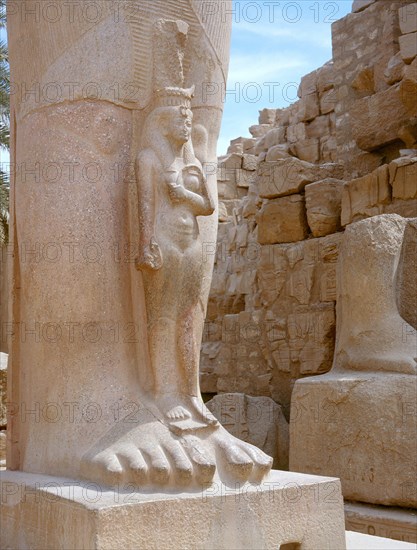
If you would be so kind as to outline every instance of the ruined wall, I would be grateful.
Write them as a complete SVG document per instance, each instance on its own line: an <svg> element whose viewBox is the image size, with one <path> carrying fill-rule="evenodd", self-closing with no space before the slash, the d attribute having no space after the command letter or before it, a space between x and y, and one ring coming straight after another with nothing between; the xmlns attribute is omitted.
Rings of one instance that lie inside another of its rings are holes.
<svg viewBox="0 0 417 550"><path fill-rule="evenodd" d="M227 156L220 158L218 175L220 204L219 227L215 269L201 355L201 386L204 393L238 392L269 396L282 405L288 417L292 387L297 378L327 372L332 367L335 333L336 271L339 246L344 227L363 218L386 212L394 212L408 217L417 216L417 7L416 2L377 0L354 1L352 13L333 24L333 60L304 77L299 88L299 100L286 109L265 109L260 113L259 124L250 127L251 137L232 140Z"/></svg>
<svg viewBox="0 0 417 550"><path fill-rule="evenodd" d="M417 127L415 103L412 92L416 79L416 53L417 45L415 3L404 1L373 0L354 3L354 10L361 10L335 22L332 30L333 56L335 75L334 82L337 89L336 122L337 158L345 164L347 174L353 177L364 175L380 165L398 157L400 149L413 148L417 141Z"/></svg>

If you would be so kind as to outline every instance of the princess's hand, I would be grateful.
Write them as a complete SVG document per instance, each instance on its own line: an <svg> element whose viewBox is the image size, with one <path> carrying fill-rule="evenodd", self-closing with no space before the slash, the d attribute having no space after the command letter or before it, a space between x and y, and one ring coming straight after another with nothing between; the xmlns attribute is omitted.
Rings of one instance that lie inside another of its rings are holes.
<svg viewBox="0 0 417 550"><path fill-rule="evenodd" d="M173 182L169 182L168 185L169 193L170 197L173 202L177 202L181 201L185 199L187 195L185 194L187 193L185 189L182 185L178 185Z"/></svg>
<svg viewBox="0 0 417 550"><path fill-rule="evenodd" d="M150 270L155 271L160 269L163 264L163 260L161 250L156 240L152 237L150 241L149 245L144 247L136 260L135 265L137 270Z"/></svg>

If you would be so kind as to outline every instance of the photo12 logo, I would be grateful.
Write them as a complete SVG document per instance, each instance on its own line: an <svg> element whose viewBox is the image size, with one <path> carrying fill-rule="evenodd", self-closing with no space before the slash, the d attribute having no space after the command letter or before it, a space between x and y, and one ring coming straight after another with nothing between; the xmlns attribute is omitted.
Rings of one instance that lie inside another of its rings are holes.
<svg viewBox="0 0 417 550"><path fill-rule="evenodd" d="M316 23L331 23L335 21L339 12L339 6L337 2L313 2L309 1L295 2L279 2L274 0L262 1L264 2L256 1L244 0L231 2L223 1L216 2L212 1L203 1L202 10L202 17L203 23L207 23L212 17L221 18L222 23L226 23L231 17L234 24L245 23L255 24L263 20L271 24L282 22L296 24L304 18L308 18Z"/></svg>
<svg viewBox="0 0 417 550"><path fill-rule="evenodd" d="M283 83L270 81L261 83L255 82L238 82L226 84L220 84L216 82L206 81L202 83L202 96L204 104L220 98L223 103L227 101L233 101L236 103L248 103L253 104L262 102L264 104L275 104L283 100L290 104L298 99L298 83L294 82Z"/></svg>

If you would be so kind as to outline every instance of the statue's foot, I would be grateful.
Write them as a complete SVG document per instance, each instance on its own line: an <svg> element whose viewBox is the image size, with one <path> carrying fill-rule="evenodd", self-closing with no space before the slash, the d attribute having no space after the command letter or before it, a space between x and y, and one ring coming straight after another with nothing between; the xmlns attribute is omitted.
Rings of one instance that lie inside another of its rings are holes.
<svg viewBox="0 0 417 550"><path fill-rule="evenodd" d="M133 485L139 488L143 488L151 486L161 486L169 488L209 484L213 479L216 470L215 463L207 453L202 451L199 446L184 446L173 433L150 413L144 409L138 413L134 423L131 421L118 423L91 449L82 457L80 471L82 477L100 483L111 486Z"/></svg>
<svg viewBox="0 0 417 550"><path fill-rule="evenodd" d="M218 426L219 422L210 410L206 406L203 401L201 397L190 396L186 398L189 400L189 407L196 419L206 423L211 426Z"/></svg>
<svg viewBox="0 0 417 550"><path fill-rule="evenodd" d="M179 396L175 398L181 400L185 407L179 406L172 410L180 409L184 410L189 414L180 419L170 418L166 424L172 432L180 437L184 450L188 451L192 449L200 456L207 457L208 461L217 465L219 475L222 481L231 482L260 481L271 469L273 460L259 449L252 445L236 438L223 428L205 405L201 397L187 396ZM165 419L169 415L165 414Z"/></svg>
<svg viewBox="0 0 417 550"><path fill-rule="evenodd" d="M199 487L210 484L213 480L217 468L218 478L225 483L260 482L272 467L272 459L254 446L238 439L225 430L221 425L213 426L188 418L176 421L180 423L195 423L186 429L173 430L174 420L168 427L148 409L141 409L133 420L131 416L115 424L81 459L80 474L86 479L114 487L132 486L142 488L155 486L180 489L189 486Z"/></svg>
<svg viewBox="0 0 417 550"><path fill-rule="evenodd" d="M226 483L234 483L239 482L243 483L247 481L258 483L267 475L272 466L273 459L256 447L248 443L242 441L231 435L224 427L220 426L208 435L197 431L195 434L185 435L181 439L183 447L186 451L191 446L200 450L201 453L215 461L220 479Z"/></svg>
<svg viewBox="0 0 417 550"><path fill-rule="evenodd" d="M168 422L173 421L183 420L191 417L191 413L181 406L176 406L171 409L169 409L165 416L166 416Z"/></svg>
<svg viewBox="0 0 417 550"><path fill-rule="evenodd" d="M173 429L175 433L181 434L183 432L188 432L198 428L202 428L219 425L217 420L211 412L205 405L201 397L170 394L156 399L156 404L166 424Z"/></svg>

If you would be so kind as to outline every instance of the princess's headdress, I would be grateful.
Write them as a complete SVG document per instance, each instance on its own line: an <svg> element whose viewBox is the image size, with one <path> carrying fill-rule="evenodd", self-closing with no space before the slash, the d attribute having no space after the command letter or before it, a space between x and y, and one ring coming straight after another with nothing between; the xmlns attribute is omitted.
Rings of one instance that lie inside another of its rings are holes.
<svg viewBox="0 0 417 550"><path fill-rule="evenodd" d="M154 30L154 95L153 107L182 106L190 110L191 106L191 101L194 95L195 86L188 88L184 88L184 53L186 48L189 25L183 21L179 20L175 21L160 19L155 23Z"/></svg>
<svg viewBox="0 0 417 550"><path fill-rule="evenodd" d="M191 101L194 96L195 86L191 86L193 87L187 89L174 87L167 87L160 89L155 90L155 97L154 104L156 107L171 106L182 106L188 109L192 108L191 107Z"/></svg>

